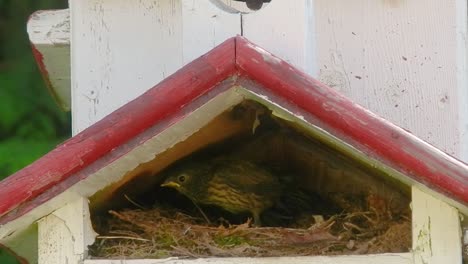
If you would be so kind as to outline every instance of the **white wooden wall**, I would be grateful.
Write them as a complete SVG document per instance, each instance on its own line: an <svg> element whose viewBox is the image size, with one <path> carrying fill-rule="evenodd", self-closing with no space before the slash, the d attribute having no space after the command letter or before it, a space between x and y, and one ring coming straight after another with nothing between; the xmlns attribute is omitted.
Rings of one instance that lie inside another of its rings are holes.
<svg viewBox="0 0 468 264"><path fill-rule="evenodd" d="M72 28L72 96L73 132L77 133L137 96L181 67L229 37L242 33L252 41L283 58L338 90L365 107L410 131L428 142L461 159L468 161L468 97L466 59L466 0L298 0L292 1L274 0L260 11L242 15L223 11L211 3L218 0L156 0L124 1L85 0L70 1ZM223 0L229 5L238 2Z"/></svg>
<svg viewBox="0 0 468 264"><path fill-rule="evenodd" d="M319 79L335 88L365 107L412 132L421 138L450 154L466 161L468 160L468 89L466 79L466 34L467 28L466 11L467 0L327 0L315 0L315 10L317 54L317 63L319 67Z"/></svg>
<svg viewBox="0 0 468 264"><path fill-rule="evenodd" d="M73 133L77 133L141 94L195 58L203 54L233 35L240 34L240 20L238 15L226 13L213 5L208 1L184 0L146 0L138 1L116 0L112 1L98 0L83 0L79 1L70 1L72 32L71 38L72 90L72 101Z"/></svg>

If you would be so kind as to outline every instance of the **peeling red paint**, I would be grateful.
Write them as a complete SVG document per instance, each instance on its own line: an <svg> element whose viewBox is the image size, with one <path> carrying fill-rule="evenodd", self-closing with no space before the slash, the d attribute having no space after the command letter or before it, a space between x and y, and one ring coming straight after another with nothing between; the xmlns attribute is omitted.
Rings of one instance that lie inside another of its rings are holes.
<svg viewBox="0 0 468 264"><path fill-rule="evenodd" d="M0 183L0 223L4 224L17 218L60 193L96 170L123 155L132 148L144 142L140 137L155 125L169 119L175 122L181 118L181 111L196 100L206 100L204 96L210 92L225 89L218 84L234 75L240 75L242 78L233 78L233 85L241 84L247 89L254 89L246 79L261 86L265 91L299 108L298 114L303 115L306 121L317 125L363 152L437 191L466 205L468 201L468 166L441 152L400 128L377 116L349 100L334 90L317 81L280 59L240 37L236 37L228 40L211 51L181 69L142 95L64 143L29 166L6 179ZM42 61L41 53L36 52L37 60ZM47 77L47 72L42 62L42 68Z"/></svg>

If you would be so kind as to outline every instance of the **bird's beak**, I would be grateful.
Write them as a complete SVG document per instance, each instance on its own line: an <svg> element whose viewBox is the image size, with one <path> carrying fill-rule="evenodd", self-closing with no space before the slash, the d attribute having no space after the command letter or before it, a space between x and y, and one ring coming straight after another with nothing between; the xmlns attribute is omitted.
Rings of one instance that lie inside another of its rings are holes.
<svg viewBox="0 0 468 264"><path fill-rule="evenodd" d="M180 184L179 184L175 182L171 181L166 183L161 184L161 187L165 187L176 188L180 188Z"/></svg>

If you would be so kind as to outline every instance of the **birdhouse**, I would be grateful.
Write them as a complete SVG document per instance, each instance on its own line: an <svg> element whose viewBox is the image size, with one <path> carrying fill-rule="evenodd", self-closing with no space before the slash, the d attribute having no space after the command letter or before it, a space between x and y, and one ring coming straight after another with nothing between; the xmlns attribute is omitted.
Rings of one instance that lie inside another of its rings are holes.
<svg viewBox="0 0 468 264"><path fill-rule="evenodd" d="M170 0L164 1L70 1L70 10L39 12L32 16L28 26L36 58L55 98L64 108L72 111L74 136L29 166L0 182L0 242L33 263L283 263L462 263L462 220L468 213L468 165L444 152L463 158L454 142L461 142L462 119L448 118L466 103L451 101L458 88L447 88L435 107L433 102L441 93L429 89L426 94L419 94L428 87L439 87L441 82L462 80L451 72L439 72L441 67L458 67L459 49L443 50L427 36L415 39L414 48L385 49L385 57L368 40L381 34L365 25L398 32L420 27L426 17L412 3L389 1L368 3L370 17L345 23L347 16L356 18L355 9L343 9L337 1L201 1ZM458 29L449 23L435 26L454 38L440 38L457 44ZM446 14L458 12L457 7L434 1L427 5ZM408 23L393 25L395 15ZM367 21L392 17L378 25ZM429 137L420 131L433 131Z"/></svg>

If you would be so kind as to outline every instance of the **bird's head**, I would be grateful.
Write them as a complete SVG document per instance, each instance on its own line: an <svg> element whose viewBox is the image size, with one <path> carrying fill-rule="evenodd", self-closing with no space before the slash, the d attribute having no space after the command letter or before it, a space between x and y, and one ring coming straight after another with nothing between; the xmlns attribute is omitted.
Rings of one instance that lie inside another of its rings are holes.
<svg viewBox="0 0 468 264"><path fill-rule="evenodd" d="M204 180L207 176L207 167L203 165L199 164L191 163L186 164L182 164L173 169L169 169L168 176L165 181L161 185L161 187L165 187L172 188L192 199L196 199L196 197L203 185Z"/></svg>
<svg viewBox="0 0 468 264"><path fill-rule="evenodd" d="M188 183L191 181L192 175L185 173L181 173L179 174L175 174L166 179L163 184L160 185L163 187L167 187L175 189L181 193L185 193L186 191L187 185L191 185Z"/></svg>

